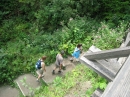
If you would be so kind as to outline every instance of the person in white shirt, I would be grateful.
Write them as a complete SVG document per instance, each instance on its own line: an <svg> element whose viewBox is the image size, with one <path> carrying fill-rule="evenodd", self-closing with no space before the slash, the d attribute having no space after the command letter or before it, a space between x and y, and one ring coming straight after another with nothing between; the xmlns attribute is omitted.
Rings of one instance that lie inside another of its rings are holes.
<svg viewBox="0 0 130 97"><path fill-rule="evenodd" d="M57 54L56 58L55 67L52 72L52 74L55 74L55 71L58 67L59 69L59 71L57 72L61 73L61 70L63 66L63 57L64 51L61 51L61 52Z"/></svg>

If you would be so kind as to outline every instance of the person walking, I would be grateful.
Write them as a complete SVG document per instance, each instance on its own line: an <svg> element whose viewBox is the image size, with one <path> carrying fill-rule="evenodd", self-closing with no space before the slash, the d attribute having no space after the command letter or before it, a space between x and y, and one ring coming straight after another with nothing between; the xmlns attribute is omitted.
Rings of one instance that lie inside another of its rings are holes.
<svg viewBox="0 0 130 97"><path fill-rule="evenodd" d="M61 73L61 70L63 66L63 57L64 51L62 51L56 55L56 58L55 67L52 72L52 74L55 74L55 70L58 68L59 69L58 73Z"/></svg>
<svg viewBox="0 0 130 97"><path fill-rule="evenodd" d="M44 61L46 60L46 56L44 56L40 58L37 62L35 66L37 70L36 71L38 75L37 81L39 81L41 77L44 77L44 72L46 72L45 65Z"/></svg>
<svg viewBox="0 0 130 97"><path fill-rule="evenodd" d="M80 61L78 59L80 55L80 54L82 51L82 44L78 44L74 50L74 52L72 54L72 59L71 57L70 61L74 61L75 58L76 61Z"/></svg>

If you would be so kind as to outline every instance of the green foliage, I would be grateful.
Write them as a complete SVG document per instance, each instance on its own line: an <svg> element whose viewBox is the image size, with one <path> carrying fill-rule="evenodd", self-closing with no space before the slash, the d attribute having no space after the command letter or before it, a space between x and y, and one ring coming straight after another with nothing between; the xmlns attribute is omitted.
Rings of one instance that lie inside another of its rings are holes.
<svg viewBox="0 0 130 97"><path fill-rule="evenodd" d="M12 20L8 20L4 21L4 22L2 27L0 27L0 33L1 31L0 35L1 33L0 38L0 43L1 45L5 45L8 41L14 41L14 39L19 38L17 39L22 38L24 38L27 34L25 33L29 30L25 30L28 29L29 25L29 23L27 23L24 21L20 19L16 19L15 22L12 18Z"/></svg>
<svg viewBox="0 0 130 97"><path fill-rule="evenodd" d="M77 68L77 69L73 70L72 73L70 72L66 74L64 78L60 77L56 77L52 85L53 86L51 86L47 88L42 88L41 87L42 91L47 91L45 92L40 93L36 92L35 96L36 94L36 97L37 97L41 95L44 96L46 96L51 97L49 96L54 97L61 97L65 95L69 89L76 85L76 83L80 76L81 72L82 71L78 71L78 68L80 68L80 66L78 67ZM82 68L84 67L81 67L81 69Z"/></svg>
<svg viewBox="0 0 130 97"><path fill-rule="evenodd" d="M59 30L56 32L55 33L57 40L61 40L59 42L59 47L57 47L61 50L62 49L66 51L66 55L67 54L71 55L74 49L78 43L83 43L83 44L85 48L89 48L90 46L91 44L92 46L92 38L93 38L91 34L92 33L96 32L96 29L97 31L99 25L98 25L97 21L96 23L95 20L90 19L92 18L78 18L74 20L71 17L70 23L69 21L67 28L66 26L64 27L63 28L61 32Z"/></svg>
<svg viewBox="0 0 130 97"><path fill-rule="evenodd" d="M84 82L91 80L91 84L92 86L90 87L93 87L85 90L87 90L86 95L87 97L91 97L90 96L94 91L95 89L99 87L101 89L105 89L107 82L105 79L98 75L94 72L88 68L84 65L80 64L81 65L77 65L75 69L70 72L69 72L64 76L66 77L61 78L63 77L56 77L52 84L52 85L41 87L38 91L37 89L35 93L35 97L38 97L42 95L42 96L53 97L62 97L66 95L66 93L68 93L71 89L77 85L77 83ZM77 94L80 95L84 95L82 94Z"/></svg>
<svg viewBox="0 0 130 97"><path fill-rule="evenodd" d="M19 0L8 1L2 0L0 6L1 9L0 14L1 27L0 28L0 62L0 84L7 83L12 84L14 79L18 76L24 73L31 72L35 72L35 66L34 66L36 62L41 56L46 55L48 59L45 61L46 65L49 65L55 61L55 56L60 50L64 50L67 55L64 56L71 55L78 42L83 44L83 49L86 50L93 44L101 49L108 49L115 48L119 47L122 42L122 38L126 33L126 29L130 26L128 23L130 19L129 1L125 1L123 2L119 0L112 1L104 0L103 1L91 0L86 1L84 0L40 0ZM89 97L93 93L95 89L99 88L103 90L107 87L107 81L89 69L81 65L76 67L73 71L68 73L64 78L58 77L55 79L52 86L45 86L45 83L40 89L36 89L36 97L42 97L40 96L51 97L63 97L69 90L75 86L77 82L91 81L92 88L86 89L86 93L87 97ZM108 21L100 23L101 18ZM22 84L26 85L24 79Z"/></svg>
<svg viewBox="0 0 130 97"><path fill-rule="evenodd" d="M50 31L52 34L54 30L58 29L64 25L64 24L66 25L68 23L69 19L74 13L71 7L70 6L70 1L68 0L63 1L61 0L54 0L50 2L48 2L44 5L44 3L47 1L42 1L43 3L43 5L40 6L42 6L38 11L34 13L35 18L36 16L36 21L38 25L42 25L38 27L40 28L38 29L43 30Z"/></svg>
<svg viewBox="0 0 130 97"><path fill-rule="evenodd" d="M129 14L128 13L130 12L129 8L130 10L130 5L129 7L130 1L124 0L126 1L118 0L111 1L107 0L101 0L103 1L99 1L100 6L99 11L98 13L102 16L101 17L106 19L107 20L112 22L116 24L116 25L120 23L120 20L124 20L129 21L128 16L129 18Z"/></svg>
<svg viewBox="0 0 130 97"><path fill-rule="evenodd" d="M13 31L18 32L19 37L15 38L11 38L17 36L17 34L10 37L11 41L7 43L4 47L2 44L1 55L2 55L1 60L1 64L3 64L2 68L1 66L1 71L2 71L4 67L5 69L2 73L4 74L1 78L2 83L5 82L10 82L19 75L26 72L31 72L35 70L34 66L36 62L41 56L45 55L47 56L47 60L45 61L46 65L49 65L55 61L55 57L57 53L61 50L64 50L67 54L64 56L71 55L73 51L77 44L78 43L82 43L83 45L83 49L86 50L93 44L101 49L109 49L119 47L119 46L122 41L122 37L124 36L125 32L125 31L129 25L126 21L122 22L121 23L118 28L113 28L112 24L111 23L107 24L102 22L101 24L90 18L84 19L86 18L77 18L76 20L72 20L68 23L68 27L64 25L63 29L60 29L56 31L55 30L53 34L43 32L37 33L39 32L33 24L30 29L28 27L31 25L27 23L20 23L17 25L12 22L7 25L2 27L3 28L7 30L5 27L9 26L14 25L13 30ZM27 30L29 34L25 33ZM6 72L10 72L7 75ZM10 68L5 68L8 66ZM93 28L92 24L93 25L95 26ZM1 32L4 33L4 32L5 31ZM14 73L18 72L17 73L17 74Z"/></svg>
<svg viewBox="0 0 130 97"><path fill-rule="evenodd" d="M81 17L86 16L96 17L93 15L98 15L97 12L99 10L100 6L99 1L95 0L86 0L88 1L84 0L73 0L75 2L71 4L73 5L72 6L75 10L76 8L76 10L79 16L80 14Z"/></svg>
<svg viewBox="0 0 130 97"><path fill-rule="evenodd" d="M35 63L41 56L46 55L48 59L45 61L46 65L49 65L55 61L55 57L57 53L61 50L65 50L66 55L64 56L71 55L74 49L78 43L83 43L83 49L86 50L93 44L94 45L101 49L108 49L115 48L119 47L122 42L122 37L126 34L126 30L129 26L130 14L129 16L130 10L129 1L113 0L115 1L104 0L100 1L94 0L53 0L12 0L4 1L6 0L1 0L0 9L0 18L1 24L0 31L0 61L0 76L1 74L0 81L0 85L7 82L12 83L15 78L21 74L28 72L35 72L35 66L34 68ZM99 87L104 90L106 84L103 82L96 84L92 90L92 92L95 88ZM97 74L89 73L85 73L89 75L85 78L92 78L91 81L94 82L95 80L93 77ZM75 77L79 76L81 73L73 72ZM74 83L69 83L73 85L66 85L67 89L68 89L74 85ZM105 22L99 23L103 19L108 20ZM49 92L52 97L53 93Z"/></svg>
<svg viewBox="0 0 130 97"><path fill-rule="evenodd" d="M114 22L116 25L119 24L120 20L125 20L129 21L129 4L130 2L126 1L123 2L119 0L116 0L111 2L107 0L103 1L91 0L86 1L84 0L79 1L79 0L74 1L76 0L69 1L71 0L65 0L63 3L63 0L51 0L53 1L47 0L18 0L20 1L15 0L13 1L1 1L0 8L1 6L1 14L2 16L0 18L4 21L0 23L5 27L0 29L1 33L1 37L0 38L2 42L8 41L17 37L18 36L25 36L25 33L28 33L27 29L25 32L25 28L26 30L30 25L31 22L35 26L33 32L30 33L39 32L45 32L42 30L50 31L50 33L52 33L56 30L65 25L70 27L71 36L72 37L78 40L79 39L80 40L86 32L88 33L94 28L96 28L92 25L95 25L94 22L88 21L90 22L87 22L83 20L79 22L75 21L76 27L71 21L70 23L71 19L75 19L80 17L78 16L87 17L101 17L101 16L110 22ZM5 21L4 19L8 19L12 17L20 17L21 19L18 18L18 20L15 18L18 22L14 23L12 19L12 21L8 20ZM25 25L25 21L29 22L29 24ZM88 30L84 30L85 27ZM23 23L21 24L18 23ZM70 26L69 25L73 24Z"/></svg>
<svg viewBox="0 0 130 97"><path fill-rule="evenodd" d="M58 86L62 84L62 78L60 77L56 77L56 79L54 81L54 86Z"/></svg>
<svg viewBox="0 0 130 97"><path fill-rule="evenodd" d="M64 50L66 55L71 55L75 47L75 45L74 45L69 41L65 44L59 45L59 49L62 50Z"/></svg>
<svg viewBox="0 0 130 97"><path fill-rule="evenodd" d="M130 14L130 5L129 7L130 1L126 1L128 0L122 2L122 0L115 0L111 2L112 1L106 0L86 0L88 1L84 0L49 0L18 0L8 1L2 0L0 6L1 11L0 12L0 20L2 24L3 20L9 19L14 17L15 18L19 17L26 21L31 22L35 22L38 27L38 30L43 30L50 31L50 33L53 33L54 30L56 30L65 25L67 26L68 23L71 18L75 19L76 18L80 16L81 17L88 17L108 20L109 22L113 22L117 25L118 24L120 20L125 20L130 21L129 17L130 17L129 12Z"/></svg>
<svg viewBox="0 0 130 97"><path fill-rule="evenodd" d="M96 74L98 76L94 76L92 75L96 73L91 71L89 72L87 73L89 73L89 77L87 77L91 80L92 86L92 87L87 90L86 93L87 97L90 97L97 88L102 89L100 90L105 90L106 87L108 83L106 79ZM91 77L90 79L90 75L91 73Z"/></svg>
<svg viewBox="0 0 130 97"><path fill-rule="evenodd" d="M98 47L102 49L110 49L119 47L120 45L123 41L123 37L125 34L126 28L128 24L127 22L121 22L121 24L117 27L113 29L108 26L110 25L106 25L106 24L102 22L101 25L102 25L98 30L98 32L93 35L94 41L93 39L93 44Z"/></svg>

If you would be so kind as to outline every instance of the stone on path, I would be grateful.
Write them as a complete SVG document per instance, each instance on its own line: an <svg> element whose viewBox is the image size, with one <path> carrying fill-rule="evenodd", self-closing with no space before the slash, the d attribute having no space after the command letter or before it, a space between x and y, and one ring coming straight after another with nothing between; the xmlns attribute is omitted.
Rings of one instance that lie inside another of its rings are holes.
<svg viewBox="0 0 130 97"><path fill-rule="evenodd" d="M0 97L19 97L19 95L20 91L18 90L19 89L13 88L10 86L4 86L0 87Z"/></svg>
<svg viewBox="0 0 130 97"><path fill-rule="evenodd" d="M19 87L21 91L24 96L32 96L33 94L33 89L35 89L41 86L40 82L38 82L36 81L36 77L35 77L31 74L27 74L19 76L16 80L16 82ZM25 85L24 82L21 81L25 80ZM10 96L5 96L8 97ZM24 84L24 85L23 86L23 84Z"/></svg>

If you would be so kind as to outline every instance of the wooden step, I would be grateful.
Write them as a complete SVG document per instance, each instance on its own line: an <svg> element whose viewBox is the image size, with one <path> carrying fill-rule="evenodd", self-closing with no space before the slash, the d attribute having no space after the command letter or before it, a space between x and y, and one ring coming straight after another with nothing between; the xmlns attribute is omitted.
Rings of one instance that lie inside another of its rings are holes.
<svg viewBox="0 0 130 97"><path fill-rule="evenodd" d="M101 97L101 96L103 92L101 89L97 88L91 96L92 97Z"/></svg>
<svg viewBox="0 0 130 97"><path fill-rule="evenodd" d="M91 46L87 52L83 55L80 57L80 61L84 64L91 68L92 69L97 73L104 77L109 81L113 80L115 77L121 66L117 60L117 58L109 59L91 60L88 59L84 56L88 53L97 52L102 51L100 49L94 46Z"/></svg>
<svg viewBox="0 0 130 97"><path fill-rule="evenodd" d="M118 61L122 67L123 63L124 64L127 58L128 57L121 57L118 59Z"/></svg>
<svg viewBox="0 0 130 97"><path fill-rule="evenodd" d="M126 38L124 43L124 47L129 46L130 46L130 31L129 31Z"/></svg>
<svg viewBox="0 0 130 97"><path fill-rule="evenodd" d="M118 63L117 58L111 58L109 59L104 59L96 60L97 62L101 64L105 67L111 70L116 73L117 73L121 66L119 62ZM93 52L97 52L102 51L100 49L92 45L87 52L88 53L89 51L89 53Z"/></svg>
<svg viewBox="0 0 130 97"><path fill-rule="evenodd" d="M114 73L110 71L106 68L102 66L102 65L95 61L91 61L86 58L83 56L80 57L80 62L86 65L97 73L104 77L105 78L109 81L113 80L115 77L115 73Z"/></svg>
<svg viewBox="0 0 130 97"><path fill-rule="evenodd" d="M130 82L130 65L129 67L130 63L130 55L122 67L113 81L111 86L108 88L106 88L102 96L100 97L130 97L130 84L129 86Z"/></svg>
<svg viewBox="0 0 130 97"><path fill-rule="evenodd" d="M87 59L94 60L95 60L99 59L97 60L104 59L116 58L123 57L128 57L130 52L130 47L124 47L122 48L117 48L109 50L105 50L91 53L86 53L88 54L84 55Z"/></svg>
<svg viewBox="0 0 130 97"><path fill-rule="evenodd" d="M109 82L107 86L100 97L101 97L106 93L108 93L111 88L113 84L113 81Z"/></svg>
<svg viewBox="0 0 130 97"><path fill-rule="evenodd" d="M112 62L104 60L96 60L100 65L107 69L115 75L116 75L116 74L120 68L122 66L118 65L120 64L116 62Z"/></svg>
<svg viewBox="0 0 130 97"><path fill-rule="evenodd" d="M116 74L120 68L121 67L118 62L114 59L115 60L111 59L104 59L106 60L103 59L101 60L92 60L95 61L101 65L103 67L111 72L115 75L116 75ZM87 51L87 53L91 53L91 51ZM90 61L91 61L91 60L90 59Z"/></svg>

